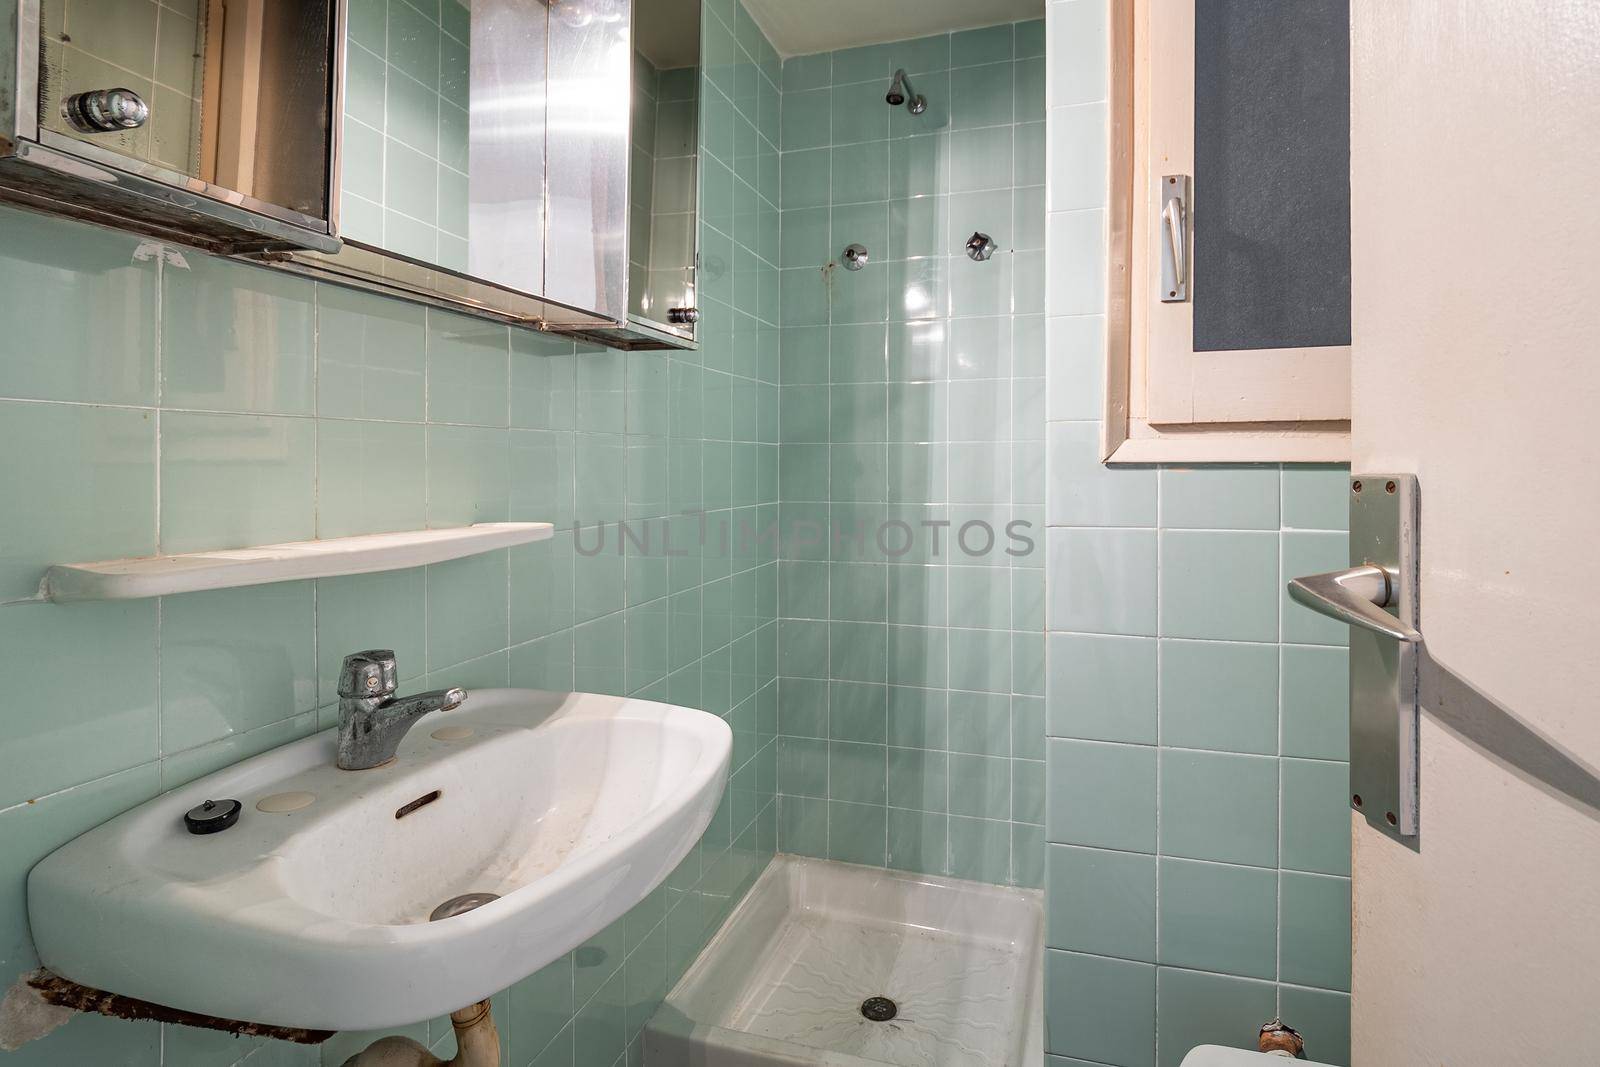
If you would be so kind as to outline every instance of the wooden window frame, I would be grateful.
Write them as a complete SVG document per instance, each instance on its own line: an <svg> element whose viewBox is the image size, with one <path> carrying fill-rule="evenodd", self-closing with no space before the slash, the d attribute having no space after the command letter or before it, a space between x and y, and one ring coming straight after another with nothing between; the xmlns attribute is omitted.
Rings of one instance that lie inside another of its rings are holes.
<svg viewBox="0 0 1600 1067"><path fill-rule="evenodd" d="M1158 182L1163 174L1193 173L1193 0L1110 0L1109 82L1107 372L1101 458L1108 463L1348 462L1349 454L1350 347L1192 352L1192 302L1162 304L1154 296L1159 281ZM1159 91L1189 104L1159 111L1153 105Z"/></svg>

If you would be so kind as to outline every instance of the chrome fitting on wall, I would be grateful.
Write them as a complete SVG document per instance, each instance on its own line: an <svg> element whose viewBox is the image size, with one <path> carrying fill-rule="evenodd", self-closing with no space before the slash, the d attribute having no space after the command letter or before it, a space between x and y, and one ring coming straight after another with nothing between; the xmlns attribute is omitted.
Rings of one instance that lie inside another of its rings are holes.
<svg viewBox="0 0 1600 1067"><path fill-rule="evenodd" d="M130 88L114 88L81 92L67 97L62 103L62 113L67 122L77 130L87 133L114 132L141 127L147 122L150 114L149 105Z"/></svg>

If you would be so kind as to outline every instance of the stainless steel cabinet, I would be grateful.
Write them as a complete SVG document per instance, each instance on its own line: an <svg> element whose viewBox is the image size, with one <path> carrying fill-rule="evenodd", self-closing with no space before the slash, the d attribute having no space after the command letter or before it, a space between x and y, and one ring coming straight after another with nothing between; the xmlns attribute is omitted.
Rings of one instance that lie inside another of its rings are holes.
<svg viewBox="0 0 1600 1067"><path fill-rule="evenodd" d="M629 0L437 0L438 19L419 19L407 0L348 0L349 28L344 44L345 89L339 134L338 231L345 245L334 255L296 253L284 265L479 314L581 335L623 347L692 346L692 321L693 287L695 108L691 105L698 78L700 0L651 0L635 9ZM679 140L664 156L655 142L664 64L677 89ZM677 226L688 240L655 242L657 168L674 172L664 184L677 198ZM670 254L677 257L676 270L652 270Z"/></svg>
<svg viewBox="0 0 1600 1067"><path fill-rule="evenodd" d="M0 197L353 285L539 328L572 332L626 348L694 345L698 222L700 0L587 0L0 0L18 5L17 62L0 75Z"/></svg>
<svg viewBox="0 0 1600 1067"><path fill-rule="evenodd" d="M337 0L191 0L161 3L123 0L11 0L15 18L0 18L0 43L14 47L15 62L0 67L0 199L229 253L295 248L335 249L331 219L332 129L338 11Z"/></svg>

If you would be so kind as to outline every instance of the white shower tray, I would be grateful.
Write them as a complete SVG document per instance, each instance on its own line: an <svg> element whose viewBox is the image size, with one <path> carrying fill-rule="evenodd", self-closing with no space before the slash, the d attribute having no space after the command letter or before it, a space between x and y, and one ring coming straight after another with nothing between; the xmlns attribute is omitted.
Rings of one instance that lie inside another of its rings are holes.
<svg viewBox="0 0 1600 1067"><path fill-rule="evenodd" d="M1040 892L779 855L665 1001L645 1030L645 1061L655 1067L883 1067L1020 1067L1042 1063L1042 908ZM862 1012L864 1000L887 996L898 1008L891 1021L870 1021Z"/></svg>

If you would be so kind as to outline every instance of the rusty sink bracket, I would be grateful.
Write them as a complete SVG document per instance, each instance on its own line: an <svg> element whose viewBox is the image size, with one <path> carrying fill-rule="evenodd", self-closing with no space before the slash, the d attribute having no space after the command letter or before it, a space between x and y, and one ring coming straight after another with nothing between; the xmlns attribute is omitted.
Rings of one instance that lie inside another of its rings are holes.
<svg viewBox="0 0 1600 1067"><path fill-rule="evenodd" d="M147 1020L221 1031L243 1036L259 1036L308 1045L321 1044L331 1037L335 1031L305 1029L219 1018L181 1010L84 986L45 970L40 970L28 978L28 985L39 992L43 999L50 1004L82 1012L100 1014L131 1021Z"/></svg>

